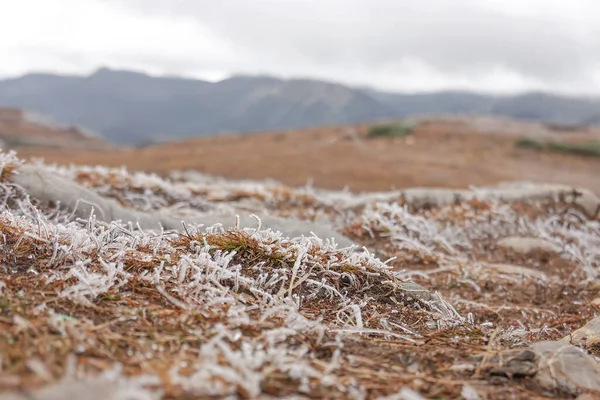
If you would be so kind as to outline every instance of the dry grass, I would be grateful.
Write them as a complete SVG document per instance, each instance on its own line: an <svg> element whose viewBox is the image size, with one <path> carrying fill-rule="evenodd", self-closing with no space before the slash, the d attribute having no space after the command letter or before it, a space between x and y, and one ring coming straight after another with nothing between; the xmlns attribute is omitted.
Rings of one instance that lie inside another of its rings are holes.
<svg viewBox="0 0 600 400"><path fill-rule="evenodd" d="M155 172L163 176L175 170L194 170L231 179L264 179L268 177L290 186L302 186L311 181L314 187L338 190L348 186L351 191L386 191L395 188L422 186L466 188L472 185L488 185L503 181L524 180L563 183L584 187L600 192L600 184L596 178L600 160L548 152L533 152L515 148L515 138L528 133L534 128L525 126L495 127L480 127L477 122L430 119L420 123L404 138L367 138L369 126L317 128L307 130L197 139L140 149L104 152L81 152L76 154L58 150L28 148L20 150L21 158L44 157L46 161L64 164L125 166L134 171ZM598 131L583 132L555 133L557 137L577 137L578 141L600 140Z"/></svg>
<svg viewBox="0 0 600 400"><path fill-rule="evenodd" d="M165 399L286 397L376 399L410 389L430 398L459 398L465 387L472 387L485 399L545 397L529 376L496 376L489 363L496 351L522 347L536 341L561 338L597 314L591 300L600 296L596 281L600 264L600 227L560 198L512 203L472 200L441 207L404 204L400 201L370 201L354 207L355 194L329 193L258 182L225 182L214 179L204 183L172 182L156 176L113 169L46 167L138 209L161 210L178 205L199 213L206 204L261 207L272 215L327 218L333 226L366 247L365 251L338 248L318 238L287 238L268 230L188 226L181 232L142 232L115 224L106 226L90 220L70 221L65 213L38 208L8 183L0 188L14 202L2 205L0 265L0 390L40 387L68 375L91 376L122 366L119 376L132 384L137 376L156 378L138 390L160 393ZM534 252L520 255L495 245L499 238L517 235L542 237L564 248L562 253ZM19 165L15 157L0 152L2 167ZM498 264L517 264L521 269L500 268ZM429 290L415 289L415 282Z"/></svg>

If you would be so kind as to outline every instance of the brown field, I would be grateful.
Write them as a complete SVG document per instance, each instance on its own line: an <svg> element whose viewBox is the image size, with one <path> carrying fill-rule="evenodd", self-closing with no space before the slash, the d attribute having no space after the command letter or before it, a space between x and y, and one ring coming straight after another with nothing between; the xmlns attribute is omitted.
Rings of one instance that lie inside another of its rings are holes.
<svg viewBox="0 0 600 400"><path fill-rule="evenodd" d="M303 185L310 181L316 188L341 189L346 186L353 191L375 191L418 186L453 187L459 188L517 180L544 181L586 187L600 193L600 181L596 176L600 168L600 159L520 149L515 147L515 140L525 136L544 136L570 140L599 140L600 131L557 132L537 124L489 121L483 123L476 119L448 119L437 118L422 121L410 136L402 138L366 138L367 125L348 127L341 126L237 136L229 136L195 139L138 149L127 149L111 151L78 151L28 147L17 149L21 158L42 157L46 162L124 166L134 171L141 170L164 174L170 171L191 169L228 178L274 179L291 186Z"/></svg>

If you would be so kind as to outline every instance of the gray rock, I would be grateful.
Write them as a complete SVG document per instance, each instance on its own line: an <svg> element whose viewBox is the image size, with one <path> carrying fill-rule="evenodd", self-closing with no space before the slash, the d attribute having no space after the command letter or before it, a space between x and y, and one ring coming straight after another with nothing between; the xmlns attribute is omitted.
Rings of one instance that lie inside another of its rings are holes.
<svg viewBox="0 0 600 400"><path fill-rule="evenodd" d="M475 196L474 192L467 190L463 190L440 188L420 188L410 188L402 191L402 197L406 203L416 207L421 207L426 205L441 206L448 205L457 202L470 200Z"/></svg>
<svg viewBox="0 0 600 400"><path fill-rule="evenodd" d="M464 399L465 400L481 400L481 396L478 393L476 389L469 385L465 384L462 389L461 391L461 395Z"/></svg>
<svg viewBox="0 0 600 400"><path fill-rule="evenodd" d="M55 384L31 391L18 391L0 393L0 400L27 400L31 399L40 400L79 400L81 399L92 400L157 400L161 397L145 390L125 385L118 385L112 382L99 379L79 381L68 381Z"/></svg>
<svg viewBox="0 0 600 400"><path fill-rule="evenodd" d="M565 343L571 344L577 346L582 346L588 349L592 347L598 346L600 343L600 317L596 317L588 322L582 327L578 329L562 339L561 341Z"/></svg>
<svg viewBox="0 0 600 400"><path fill-rule="evenodd" d="M534 278L541 280L547 280L548 276L541 271L534 269L517 265L500 263L482 263L481 266L483 270L492 271L508 275L514 275L523 277Z"/></svg>
<svg viewBox="0 0 600 400"><path fill-rule="evenodd" d="M498 241L497 244L502 247L508 248L517 253L526 254L532 251L537 250L548 252L560 253L561 251L560 247L549 241L541 238L527 237L506 237Z"/></svg>
<svg viewBox="0 0 600 400"><path fill-rule="evenodd" d="M508 350L497 353L487 357L481 357L482 361L479 369L483 372L489 375L515 377L522 377L535 375L537 371L537 360L536 353L530 349L517 349L513 350Z"/></svg>
<svg viewBox="0 0 600 400"><path fill-rule="evenodd" d="M404 386L400 391L394 394L387 396L381 396L376 398L376 400L427 400L422 395L415 391Z"/></svg>
<svg viewBox="0 0 600 400"><path fill-rule="evenodd" d="M512 377L532 377L545 390L575 396L583 392L593 391L600 393L600 364L597 359L590 355L584 350L562 341L543 341L532 344L528 349L507 350L483 358L479 369L482 373Z"/></svg>
<svg viewBox="0 0 600 400"><path fill-rule="evenodd" d="M341 208L351 209L357 207L361 207L379 202L391 202L402 201L411 206L419 208L426 205L437 206L442 206L451 204L457 201L469 200L475 197L475 192L467 190L440 188L415 187L397 191L364 193L356 195L351 199L337 200L338 193L334 193L322 197L329 197L330 202Z"/></svg>
<svg viewBox="0 0 600 400"><path fill-rule="evenodd" d="M599 218L600 208L600 199L591 191L587 189L578 189L577 191L580 193L573 201L584 213L588 218L595 219Z"/></svg>
<svg viewBox="0 0 600 400"><path fill-rule="evenodd" d="M598 219L600 210L600 199L595 193L588 189L582 188L576 188L568 185L541 183L525 182L510 182L502 184L496 186L496 189L492 188L492 193L505 197L508 201L512 197L513 199L524 198L541 198L545 197L554 198L564 198L564 200L571 203L581 210L589 219Z"/></svg>
<svg viewBox="0 0 600 400"><path fill-rule="evenodd" d="M578 347L564 343L560 341L545 341L534 343L531 348L538 358L538 370L535 376L536 381L546 390L557 391L575 396L582 391L593 391L600 392L600 363L594 358Z"/></svg>
<svg viewBox="0 0 600 400"><path fill-rule="evenodd" d="M408 282L403 282L399 284L400 289L407 293L410 296L428 302L438 300L431 292L431 291L420 285L414 282L406 281Z"/></svg>
<svg viewBox="0 0 600 400"><path fill-rule="evenodd" d="M74 217L88 219L93 210L99 221L109 222L119 220L126 222L138 223L144 228L158 228L160 219L156 216L123 207L113 199L104 198L93 191L75 182L41 167L34 165L24 165L16 170L12 178L13 183L23 188L26 193L33 199L39 201L42 205L59 204L62 209L72 213Z"/></svg>
<svg viewBox="0 0 600 400"><path fill-rule="evenodd" d="M391 202L403 200L406 204L418 208L426 205L439 207L458 202L476 199L494 201L511 201L543 199L547 198L557 200L562 198L581 210L589 219L599 218L600 208L600 199L590 190L566 185L528 182L509 182L492 186L475 188L474 190L460 189L416 187L397 191L368 193L355 196L354 199L345 202L344 207L349 208L359 207L378 202ZM333 194L331 200L335 202Z"/></svg>
<svg viewBox="0 0 600 400"><path fill-rule="evenodd" d="M147 213L124 207L114 200L102 197L92 190L39 166L33 165L23 165L16 172L12 178L13 183L21 187L34 199L46 205L59 203L61 208L79 218L86 219L94 212L98 221L109 223L113 221L120 221L124 223L139 224L142 229L160 229L161 226L168 230L182 231L183 227L182 221L210 226L220 223L229 229L235 225L235 209L229 213L209 214L194 216L190 216L180 219L163 212ZM339 246L348 247L356 243L335 231L325 224L261 215L262 229L270 229L281 232L288 237L310 236L312 232L322 239L333 238ZM240 227L257 227L257 221L244 213L239 213L240 219Z"/></svg>
<svg viewBox="0 0 600 400"><path fill-rule="evenodd" d="M597 398L593 397L589 394L583 394L578 396L577 396L575 400L597 400Z"/></svg>

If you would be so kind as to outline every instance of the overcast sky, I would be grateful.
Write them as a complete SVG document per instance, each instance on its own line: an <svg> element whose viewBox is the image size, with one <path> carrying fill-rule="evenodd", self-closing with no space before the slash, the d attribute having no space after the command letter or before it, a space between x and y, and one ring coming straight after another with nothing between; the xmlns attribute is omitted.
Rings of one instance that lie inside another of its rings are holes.
<svg viewBox="0 0 600 400"><path fill-rule="evenodd" d="M426 91L442 89L463 89L507 93L539 89L567 93L600 95L600 0L210 0L0 0L0 77L16 76L28 72L50 72L86 74L101 66L216 80L233 73L264 73L287 77L310 77L399 91Z"/></svg>

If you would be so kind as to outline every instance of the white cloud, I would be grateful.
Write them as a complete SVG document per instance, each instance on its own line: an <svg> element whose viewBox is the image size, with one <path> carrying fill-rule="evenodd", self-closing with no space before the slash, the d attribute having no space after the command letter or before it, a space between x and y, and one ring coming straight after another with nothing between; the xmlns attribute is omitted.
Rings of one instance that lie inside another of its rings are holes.
<svg viewBox="0 0 600 400"><path fill-rule="evenodd" d="M59 0L51 2L28 0L21 0L8 7L8 12L0 14L0 66L0 75L12 75L31 70L47 70L68 73L86 73L102 65L126 68L135 68L158 74L171 73L205 74L210 76L217 72L221 63L229 65L238 61L235 51L224 41L214 36L193 20L171 20L154 16L147 16L134 13L125 13L111 5L92 0ZM209 66L207 70L194 71L194 61L201 58L208 61L199 65Z"/></svg>
<svg viewBox="0 0 600 400"><path fill-rule="evenodd" d="M461 88L484 91L509 92L536 89L600 94L600 28L595 20L600 13L600 3L594 0L502 0L334 0L75 0L21 0L6 5L0 17L0 59L0 75L17 74L32 70L49 70L65 72L87 72L102 65L136 69L158 74L176 74L217 79L228 73L268 73L283 76L313 77L389 89L411 91Z"/></svg>

